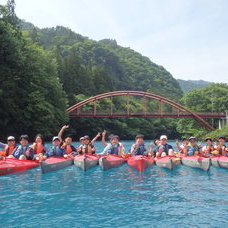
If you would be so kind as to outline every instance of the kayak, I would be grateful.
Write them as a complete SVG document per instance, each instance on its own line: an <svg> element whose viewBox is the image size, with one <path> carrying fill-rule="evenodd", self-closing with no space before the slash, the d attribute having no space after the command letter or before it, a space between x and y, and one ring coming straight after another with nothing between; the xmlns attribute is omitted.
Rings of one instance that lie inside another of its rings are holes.
<svg viewBox="0 0 228 228"><path fill-rule="evenodd" d="M106 156L102 156L99 160L99 165L103 170L107 170L113 168L115 168L121 165L125 162L125 159L120 156L116 155L108 155Z"/></svg>
<svg viewBox="0 0 228 228"><path fill-rule="evenodd" d="M44 161L42 161L40 162L42 173L44 173L57 170L62 169L73 164L73 158L54 157L50 157L48 158Z"/></svg>
<svg viewBox="0 0 228 228"><path fill-rule="evenodd" d="M203 157L199 156L185 156L187 157L182 157L182 164L190 167L197 168L201 169L205 171L209 170L211 163L210 158Z"/></svg>
<svg viewBox="0 0 228 228"><path fill-rule="evenodd" d="M131 157L127 160L129 166L131 166L135 168L136 169L137 169L142 172L143 171L148 167L152 165L155 161L154 157L148 157L140 155L136 155Z"/></svg>
<svg viewBox="0 0 228 228"><path fill-rule="evenodd" d="M171 170L175 168L179 165L181 164L181 158L179 158L172 156L166 156L164 157L160 157L156 159L156 165L160 167L169 169Z"/></svg>
<svg viewBox="0 0 228 228"><path fill-rule="evenodd" d="M217 167L224 168L228 169L228 157L226 156L214 156L216 157L211 157L211 161L212 165Z"/></svg>
<svg viewBox="0 0 228 228"><path fill-rule="evenodd" d="M94 154L95 155L90 154L92 155L79 155L75 156L74 161L75 166L79 168L80 168L85 171L97 165L99 161L99 156Z"/></svg>
<svg viewBox="0 0 228 228"><path fill-rule="evenodd" d="M211 157L211 162L212 166L219 167L220 167L218 160L219 160L220 156L211 156L210 159Z"/></svg>
<svg viewBox="0 0 228 228"><path fill-rule="evenodd" d="M20 172L37 167L39 166L39 162L30 160L21 160L13 158L7 158L4 160L0 160L0 175L4 175L13 173Z"/></svg>
<svg viewBox="0 0 228 228"><path fill-rule="evenodd" d="M224 168L228 169L228 157L226 156L221 156L218 161L219 162L219 166L222 168Z"/></svg>

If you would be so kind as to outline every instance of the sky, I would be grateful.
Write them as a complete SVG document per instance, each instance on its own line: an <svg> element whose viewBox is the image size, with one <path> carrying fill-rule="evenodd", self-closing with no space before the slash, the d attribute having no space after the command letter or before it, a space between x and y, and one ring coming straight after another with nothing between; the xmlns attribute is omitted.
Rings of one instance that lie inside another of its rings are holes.
<svg viewBox="0 0 228 228"><path fill-rule="evenodd" d="M100 40L106 38L115 39L119 45L133 49L141 54L150 58L152 62L162 66L167 70L176 78L187 80L203 80L207 81L228 83L228 0L15 0L16 4L16 13L18 17L32 23L39 28L50 27L54 27L60 25L67 27L80 34L94 40ZM7 0L0 0L0 4L4 4Z"/></svg>

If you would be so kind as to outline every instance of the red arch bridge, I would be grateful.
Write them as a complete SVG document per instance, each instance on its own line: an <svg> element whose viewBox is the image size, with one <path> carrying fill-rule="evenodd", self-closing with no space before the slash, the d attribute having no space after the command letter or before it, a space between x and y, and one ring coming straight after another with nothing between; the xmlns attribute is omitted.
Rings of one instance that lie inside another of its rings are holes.
<svg viewBox="0 0 228 228"><path fill-rule="evenodd" d="M208 118L226 119L226 113L217 113L213 112L209 113L196 113L173 101L164 97L154 94L146 92L138 91L114 91L97 95L84 100L70 107L66 111L70 117L132 117L155 118L192 118L199 122L208 130L212 130L215 128L203 119ZM141 110L136 112L133 111L133 105L131 102L131 96L137 97L141 99ZM149 100L155 100L156 102L155 108L149 110L147 104ZM124 96L124 99L121 100L121 104L117 102L115 104L115 98L119 96ZM105 109L102 110L100 103L102 99L106 99ZM123 101L125 103L124 110L118 110L118 106L123 105ZM169 108L166 107L169 106Z"/></svg>

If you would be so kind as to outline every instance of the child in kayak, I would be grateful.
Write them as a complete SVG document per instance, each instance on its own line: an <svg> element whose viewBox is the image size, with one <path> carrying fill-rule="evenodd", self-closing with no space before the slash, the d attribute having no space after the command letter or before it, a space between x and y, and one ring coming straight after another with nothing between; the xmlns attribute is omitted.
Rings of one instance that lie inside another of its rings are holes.
<svg viewBox="0 0 228 228"><path fill-rule="evenodd" d="M71 156L76 154L77 150L76 149L72 144L73 139L72 138L69 134L64 140L63 144L62 144L61 148L65 150L65 154L64 157L67 157L67 155ZM65 130L65 129L69 128L69 125L64 125L61 129L59 133L58 134L59 139L62 141L62 137L63 133Z"/></svg>
<svg viewBox="0 0 228 228"><path fill-rule="evenodd" d="M45 145L44 144L44 139L42 135L41 134L37 134L35 137L35 142L31 145L33 146L31 146L34 152L34 159L37 160L42 160L42 158L47 151L47 149Z"/></svg>
<svg viewBox="0 0 228 228"><path fill-rule="evenodd" d="M212 153L215 149L213 145L212 140L210 137L207 137L205 140L206 144L202 149L202 154L207 155L205 156L209 156L213 154L214 153Z"/></svg>
<svg viewBox="0 0 228 228"><path fill-rule="evenodd" d="M156 152L158 147L160 144L160 140L159 139L155 139L150 145L150 150L149 155L155 157L156 156Z"/></svg>
<svg viewBox="0 0 228 228"><path fill-rule="evenodd" d="M8 157L8 156L12 155L13 152L16 146L15 141L15 137L13 136L9 136L7 139L7 144L0 143L2 148L3 148L3 151L0 151L0 156L4 157Z"/></svg>
<svg viewBox="0 0 228 228"><path fill-rule="evenodd" d="M8 156L11 157L16 158L20 160L33 160L34 156L34 152L32 148L28 145L29 141L29 139L28 135L21 135L20 138L20 145L15 148L12 154L12 155Z"/></svg>
<svg viewBox="0 0 228 228"><path fill-rule="evenodd" d="M77 150L79 154L94 154L95 152L95 148L92 141L90 141L90 137L87 135L81 138L82 143L83 144L79 146Z"/></svg>
<svg viewBox="0 0 228 228"><path fill-rule="evenodd" d="M123 146L119 141L119 136L115 135L112 135L111 139L110 140L110 144L109 142L107 146L106 146L101 154L104 155L109 154L122 156L124 154L124 150Z"/></svg>
<svg viewBox="0 0 228 228"><path fill-rule="evenodd" d="M189 140L187 138L183 138L182 140L182 144L180 146L179 141L177 138L175 143L178 150L182 155L184 151L184 147L188 145L189 144Z"/></svg>
<svg viewBox="0 0 228 228"><path fill-rule="evenodd" d="M140 135L142 134L138 135L135 138L135 144L132 145L130 152L130 154L135 155L147 155L147 151L146 147L144 143L144 135Z"/></svg>
<svg viewBox="0 0 228 228"><path fill-rule="evenodd" d="M50 148L48 150L45 154L44 159L46 159L48 157L64 157L65 153L65 151L62 147L61 149L61 140L58 136L54 136L52 140L52 142L53 146ZM66 156L67 158L67 155Z"/></svg>
<svg viewBox="0 0 228 228"><path fill-rule="evenodd" d="M190 156L197 155L201 154L202 150L202 149L198 144L197 146L196 138L194 137L190 137L189 140L189 144L184 146L184 150L183 151L185 156Z"/></svg>
<svg viewBox="0 0 228 228"><path fill-rule="evenodd" d="M96 148L95 150L94 144L97 139L101 136L101 134L99 131L96 136L91 140L90 141L90 137L87 135L81 138L80 137L80 141L83 143L77 148L77 150L79 154L95 154Z"/></svg>
<svg viewBox="0 0 228 228"><path fill-rule="evenodd" d="M217 155L222 155L226 156L228 152L228 149L225 144L225 138L224 136L220 136L218 140L219 142L219 144L215 146L215 149L214 154Z"/></svg>
<svg viewBox="0 0 228 228"><path fill-rule="evenodd" d="M160 142L161 142L159 146L157 148L156 153L156 157L163 157L168 155L173 156L174 156L174 154L173 147L167 143L168 140L166 135L162 135L160 138Z"/></svg>

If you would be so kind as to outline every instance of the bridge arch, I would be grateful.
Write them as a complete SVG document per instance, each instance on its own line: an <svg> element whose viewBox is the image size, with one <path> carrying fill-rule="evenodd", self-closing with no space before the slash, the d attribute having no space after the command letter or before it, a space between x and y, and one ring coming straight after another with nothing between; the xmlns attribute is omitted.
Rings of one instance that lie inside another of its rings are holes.
<svg viewBox="0 0 228 228"><path fill-rule="evenodd" d="M173 107L179 111L186 113L186 115L184 116L179 116L177 117L182 117L193 118L200 123L208 130L212 130L214 129L212 126L196 113L189 110L183 106L167 98L163 97L162 96L150 93L141 91L112 91L114 92L110 92L97 95L84 100L70 107L66 110L70 117L82 117L80 114L80 110L83 106L92 102L95 102L101 99L118 96L124 95L127 96L139 96L143 98L147 98L156 100L162 103L168 104L172 107ZM97 117L100 116L96 114L96 106L94 106L94 111L92 116L90 117ZM162 115L158 116L154 116L155 117L170 117L172 116L167 116ZM143 117L152 117L152 116L142 115L140 116ZM130 116L128 111L125 116ZM109 117L113 117L112 113L110 113Z"/></svg>

